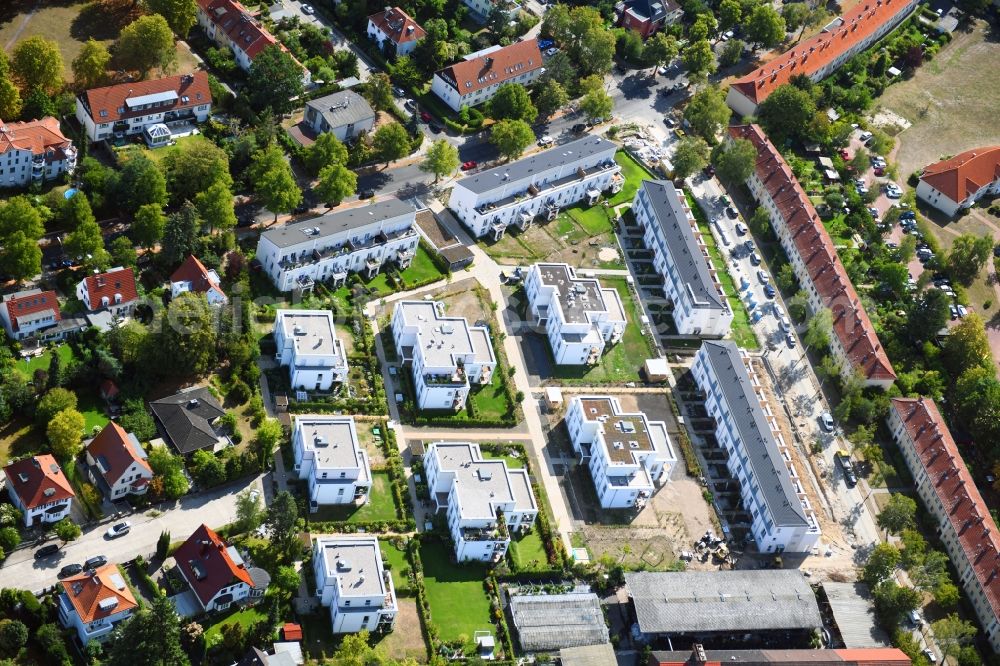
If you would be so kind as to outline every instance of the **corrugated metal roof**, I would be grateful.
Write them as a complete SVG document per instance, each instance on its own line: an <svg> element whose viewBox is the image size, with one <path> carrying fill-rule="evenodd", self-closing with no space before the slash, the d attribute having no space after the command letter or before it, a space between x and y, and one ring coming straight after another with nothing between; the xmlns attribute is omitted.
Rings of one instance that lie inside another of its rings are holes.
<svg viewBox="0 0 1000 666"><path fill-rule="evenodd" d="M869 588L862 583L846 583L824 582L823 587L828 599L836 623L847 648L885 647L890 645L888 635L876 624Z"/></svg>
<svg viewBox="0 0 1000 666"><path fill-rule="evenodd" d="M510 598L511 612L517 631L521 648L528 652L557 650L562 648L600 644L609 642L609 633L598 597L592 593L571 593L550 595L517 595Z"/></svg>

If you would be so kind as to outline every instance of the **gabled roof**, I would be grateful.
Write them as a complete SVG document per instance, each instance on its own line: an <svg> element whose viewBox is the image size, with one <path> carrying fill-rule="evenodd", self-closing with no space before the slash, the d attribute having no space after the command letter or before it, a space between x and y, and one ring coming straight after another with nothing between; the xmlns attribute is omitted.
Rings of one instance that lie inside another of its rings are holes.
<svg viewBox="0 0 1000 666"><path fill-rule="evenodd" d="M330 128L337 128L369 121L375 119L375 112L366 100L356 92L349 90L345 90L308 101L306 106L322 116Z"/></svg>
<svg viewBox="0 0 1000 666"><path fill-rule="evenodd" d="M252 60L268 46L278 43L277 39L239 2L235 0L197 0L198 6L220 30L224 32L231 41L246 53L248 57Z"/></svg>
<svg viewBox="0 0 1000 666"><path fill-rule="evenodd" d="M679 5L672 0L623 0L620 11L626 11L630 13L639 20L653 22L663 19L668 12L673 13L680 9Z"/></svg>
<svg viewBox="0 0 1000 666"><path fill-rule="evenodd" d="M980 584L987 602L995 617L1000 617L1000 533L987 505L980 494L951 434L933 400L923 397L918 399L894 398L891 404L913 443L917 459L927 474L930 487L937 496L940 505L958 538L958 544Z"/></svg>
<svg viewBox="0 0 1000 666"><path fill-rule="evenodd" d="M945 160L930 165L925 168L920 179L958 204L990 182L1000 180L1000 146L988 146L967 151Z"/></svg>
<svg viewBox="0 0 1000 666"><path fill-rule="evenodd" d="M101 309L102 298L107 297L110 304L115 304L115 294L120 295L122 305L138 298L133 268L115 268L107 272L87 276L84 280L86 289L92 309Z"/></svg>
<svg viewBox="0 0 1000 666"><path fill-rule="evenodd" d="M426 36L425 30L411 17L399 7L386 7L384 10L370 16L369 19L389 40L398 45L419 40Z"/></svg>
<svg viewBox="0 0 1000 666"><path fill-rule="evenodd" d="M62 581L64 592L84 624L96 621L137 607L137 603L123 576L115 564L107 564L91 572L85 572Z"/></svg>
<svg viewBox="0 0 1000 666"><path fill-rule="evenodd" d="M804 41L755 70L736 80L732 85L755 104L762 102L778 87L789 82L794 75L803 74L810 76L826 67L850 50L877 32L884 25L895 20L897 16L907 11L908 0L864 0L829 24L822 32Z"/></svg>
<svg viewBox="0 0 1000 666"><path fill-rule="evenodd" d="M58 151L71 147L72 142L61 133L59 122L56 118L48 116L41 119L24 122L4 123L0 118L0 155L10 150L30 150L33 155L42 155L49 151Z"/></svg>
<svg viewBox="0 0 1000 666"><path fill-rule="evenodd" d="M758 153L755 172L777 207L788 228L792 239L823 305L831 310L833 317L833 331L850 361L852 368L858 370L869 380L895 380L896 375L863 305L838 255L831 239L810 200L793 174L791 169L758 125L730 126L729 131L732 138L743 138L751 141Z"/></svg>
<svg viewBox="0 0 1000 666"><path fill-rule="evenodd" d="M54 291L41 291L36 289L11 295L4 302L13 331L19 331L21 322L28 323L43 313L52 312L54 322L61 320L58 298Z"/></svg>
<svg viewBox="0 0 1000 666"><path fill-rule="evenodd" d="M500 84L542 67L542 59L537 40L533 38L493 50L487 49L477 54L471 54L467 59L439 70L437 74L454 86L460 96L468 95L487 87Z"/></svg>
<svg viewBox="0 0 1000 666"><path fill-rule="evenodd" d="M253 587L253 580L241 560L238 564L233 558L226 543L210 528L203 524L175 551L174 559L196 595L204 606L210 602L222 588L239 583Z"/></svg>
<svg viewBox="0 0 1000 666"><path fill-rule="evenodd" d="M53 456L48 454L42 454L9 464L4 468L7 478L7 489L15 492L23 505L29 510L45 504L72 498L75 494L68 480Z"/></svg>
<svg viewBox="0 0 1000 666"><path fill-rule="evenodd" d="M86 448L91 457L95 460L101 474L109 486L113 486L134 463L152 474L146 455L137 439L116 423L112 421L108 423Z"/></svg>
<svg viewBox="0 0 1000 666"><path fill-rule="evenodd" d="M733 663L743 666L768 666L772 664L785 664L791 666L802 666L808 664L827 664L843 666L910 666L911 660L899 648L825 649L742 649L704 650L698 651L697 646L694 650L669 652L653 651L646 666L720 666Z"/></svg>
<svg viewBox="0 0 1000 666"><path fill-rule="evenodd" d="M129 107L147 104L155 101L161 104L155 108L158 112L189 108L212 103L207 71L197 70L193 74L175 75L147 81L138 81L91 89L81 94L80 98L92 119L99 123L106 123L149 114L149 108L133 110Z"/></svg>
<svg viewBox="0 0 1000 666"><path fill-rule="evenodd" d="M218 438L211 423L226 412L206 388L196 388L150 402L150 407L161 424L172 442L179 452L186 455L200 449L212 447L217 443Z"/></svg>
<svg viewBox="0 0 1000 666"><path fill-rule="evenodd" d="M190 291L198 293L205 293L214 288L221 294L225 295L217 280L218 276L214 271L210 271L192 254L177 268L170 278L171 283L184 282L190 284Z"/></svg>

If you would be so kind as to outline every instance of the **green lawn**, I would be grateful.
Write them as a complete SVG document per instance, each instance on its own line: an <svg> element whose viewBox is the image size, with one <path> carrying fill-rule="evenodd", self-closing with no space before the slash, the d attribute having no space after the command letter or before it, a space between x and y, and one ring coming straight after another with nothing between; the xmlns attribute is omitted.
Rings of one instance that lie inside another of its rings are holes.
<svg viewBox="0 0 1000 666"><path fill-rule="evenodd" d="M214 624L205 627L204 636L205 642L208 648L222 641L222 626L226 624L239 624L243 627L245 631L250 629L253 625L267 618L266 614L255 607L250 607L232 614L224 618L219 620Z"/></svg>
<svg viewBox="0 0 1000 666"><path fill-rule="evenodd" d="M581 204L565 210L590 236L594 236L612 231L612 223L608 213L603 205L598 205L586 207Z"/></svg>
<svg viewBox="0 0 1000 666"><path fill-rule="evenodd" d="M358 508L353 505L326 505L320 506L318 511L308 515L310 522L343 521L355 523L375 522L393 520L397 519L396 508L391 489L391 483L387 472L372 472L372 485L368 500L365 504Z"/></svg>
<svg viewBox="0 0 1000 666"><path fill-rule="evenodd" d="M425 249L418 245L413 259L410 266L399 273L400 277L407 289L414 288L410 285L421 285L444 278L446 274L438 269ZM376 297L391 294L398 290L389 285L387 277L383 270L365 285L375 293Z"/></svg>
<svg viewBox="0 0 1000 666"><path fill-rule="evenodd" d="M822 219L822 223L836 244L843 244L848 243L852 240L853 231L845 224L845 215L841 213L829 219Z"/></svg>
<svg viewBox="0 0 1000 666"><path fill-rule="evenodd" d="M536 529L517 539L513 539L510 545L510 554L519 569L532 568L542 568L547 566L548 562L544 544Z"/></svg>
<svg viewBox="0 0 1000 666"><path fill-rule="evenodd" d="M210 140L199 134L195 134L180 138L176 140L176 145L153 150L145 149L146 155L154 162L159 163L169 154L183 146L203 146L211 144Z"/></svg>
<svg viewBox="0 0 1000 666"><path fill-rule="evenodd" d="M85 432L89 437L95 426L102 428L110 421L104 412L103 404L98 396L89 393L82 395L78 393L78 405L77 409L83 414L85 421Z"/></svg>
<svg viewBox="0 0 1000 666"><path fill-rule="evenodd" d="M490 384L470 389L469 401L474 404L479 418L500 419L511 410L512 406L505 393L500 373L497 371L492 375Z"/></svg>
<svg viewBox="0 0 1000 666"><path fill-rule="evenodd" d="M398 590L410 586L409 580L400 573L404 570L410 570L410 564L406 557L405 553L390 542L384 540L381 544L381 553L384 562L391 566L391 573L394 586Z"/></svg>
<svg viewBox="0 0 1000 666"><path fill-rule="evenodd" d="M16 416L13 420L0 427L0 466L6 465L11 459L19 458L47 450L46 434L40 429L35 427L33 422L22 416Z"/></svg>
<svg viewBox="0 0 1000 666"><path fill-rule="evenodd" d="M485 459L505 460L509 469L523 469L525 466L525 461L521 458L508 455L498 455L485 450L481 452Z"/></svg>
<svg viewBox="0 0 1000 666"><path fill-rule="evenodd" d="M424 570L424 581L432 622L438 629L440 639L445 642L464 640L470 647L475 631L488 630L493 634L493 625L490 619L490 603L483 586L488 570L480 564L452 564L451 542L427 541L421 545L420 551Z"/></svg>
<svg viewBox="0 0 1000 666"><path fill-rule="evenodd" d="M40 355L23 360L17 361L17 369L29 379L33 377L35 371L39 369L48 370L51 361L52 349L47 349ZM61 344L55 349L61 360L61 367L65 369L73 357L73 351L69 344Z"/></svg>
<svg viewBox="0 0 1000 666"><path fill-rule="evenodd" d="M610 206L614 206L624 203L631 203L634 198L639 186L644 179L658 178L624 151L617 151L615 159L622 168L622 175L625 180L622 190L609 199Z"/></svg>

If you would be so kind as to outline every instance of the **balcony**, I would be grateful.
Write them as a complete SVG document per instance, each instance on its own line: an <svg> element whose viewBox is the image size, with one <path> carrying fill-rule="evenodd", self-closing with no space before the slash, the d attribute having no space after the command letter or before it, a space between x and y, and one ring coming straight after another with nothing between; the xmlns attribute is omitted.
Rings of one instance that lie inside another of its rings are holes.
<svg viewBox="0 0 1000 666"><path fill-rule="evenodd" d="M430 386L456 386L463 387L469 385L463 366L457 366L454 372L448 375L436 374L427 374L423 375L424 384Z"/></svg>
<svg viewBox="0 0 1000 666"><path fill-rule="evenodd" d="M288 270L298 268L352 253L356 251L365 250L384 245L390 242L408 238L416 239L418 235L411 227L403 230L390 233L381 233L374 236L367 241L355 243L351 241L346 241L332 246L301 252L298 256L284 258L277 264L281 270Z"/></svg>
<svg viewBox="0 0 1000 666"><path fill-rule="evenodd" d="M549 197L558 189L570 184L600 175L607 172L614 172L620 176L620 167L612 158L587 168L579 167L569 175L544 183L537 184L533 183L523 190L503 197L493 202L484 204L474 209L478 215L485 215L491 212L538 197Z"/></svg>

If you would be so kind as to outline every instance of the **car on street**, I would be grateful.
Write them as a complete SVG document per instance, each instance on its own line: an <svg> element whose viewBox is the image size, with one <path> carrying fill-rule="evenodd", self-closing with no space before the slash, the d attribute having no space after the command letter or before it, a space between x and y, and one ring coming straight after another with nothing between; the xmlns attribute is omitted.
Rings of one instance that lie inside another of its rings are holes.
<svg viewBox="0 0 1000 666"><path fill-rule="evenodd" d="M430 113L426 111L422 111L421 113L420 111L420 117L422 121L426 122L430 122L432 119L432 117Z"/></svg>
<svg viewBox="0 0 1000 666"><path fill-rule="evenodd" d="M554 55L559 52L559 49L555 47L552 47L548 48L543 51L543 55L547 57L550 57Z"/></svg>
<svg viewBox="0 0 1000 666"><path fill-rule="evenodd" d="M821 424L823 428L826 432L833 432L835 427L834 420L832 416L829 412L823 412L819 418Z"/></svg>
<svg viewBox="0 0 1000 666"><path fill-rule="evenodd" d="M669 116L665 116L664 119L664 123L667 127L672 128L676 127L676 122L673 118Z"/></svg>
<svg viewBox="0 0 1000 666"><path fill-rule="evenodd" d="M764 288L765 295L769 298L774 298L776 293L775 289L772 284L767 284Z"/></svg>
<svg viewBox="0 0 1000 666"><path fill-rule="evenodd" d="M307 4L303 4L301 7L303 13L309 15L313 15L315 12L314 8L311 5Z"/></svg>
<svg viewBox="0 0 1000 666"><path fill-rule="evenodd" d="M62 578L67 577L79 574L83 571L82 565L73 563L75 564L69 564L61 568L61 569L57 577Z"/></svg>
<svg viewBox="0 0 1000 666"><path fill-rule="evenodd" d="M478 162L474 160L470 160L462 163L461 168L463 171L468 171L474 169L478 166Z"/></svg>
<svg viewBox="0 0 1000 666"><path fill-rule="evenodd" d="M902 195L902 191L896 184L888 181L885 185L885 190L886 196L892 199L899 199Z"/></svg>
<svg viewBox="0 0 1000 666"><path fill-rule="evenodd" d="M577 123L572 126L572 131L578 134L586 132L587 127L585 123Z"/></svg>
<svg viewBox="0 0 1000 666"><path fill-rule="evenodd" d="M752 265L757 266L761 264L761 259L759 255L754 251L750 255L749 259Z"/></svg>
<svg viewBox="0 0 1000 666"><path fill-rule="evenodd" d="M878 221L879 216L879 212L877 208L873 207L868 207L867 210L871 216L872 216L873 220Z"/></svg>
<svg viewBox="0 0 1000 666"><path fill-rule="evenodd" d="M108 563L107 557L101 555L97 555L99 556L94 556L86 560L83 565L84 569L90 570L98 568L103 566Z"/></svg>
<svg viewBox="0 0 1000 666"><path fill-rule="evenodd" d="M873 172L875 176L884 176L886 170L882 167L875 167Z"/></svg>
<svg viewBox="0 0 1000 666"><path fill-rule="evenodd" d="M716 174L716 170L714 165L708 164L703 170L707 177L711 177Z"/></svg>
<svg viewBox="0 0 1000 666"><path fill-rule="evenodd" d="M690 81L682 80L675 83L673 87L674 91L680 91L685 89L690 86Z"/></svg>
<svg viewBox="0 0 1000 666"><path fill-rule="evenodd" d="M681 127L677 127L673 130L678 139L682 139L684 138L686 134L683 129L679 128Z"/></svg>
<svg viewBox="0 0 1000 666"><path fill-rule="evenodd" d="M739 222L735 224L735 229L738 235L741 236L745 235L747 232L746 226Z"/></svg>
<svg viewBox="0 0 1000 666"><path fill-rule="evenodd" d="M546 134L541 136L538 140L538 145L542 147L546 147L554 143L553 139L550 135Z"/></svg>
<svg viewBox="0 0 1000 666"><path fill-rule="evenodd" d="M662 76L665 76L669 70L668 66L665 65L658 68L657 73Z"/></svg>
<svg viewBox="0 0 1000 666"><path fill-rule="evenodd" d="M407 99L404 103L404 108L414 113L417 109L415 101L411 99Z"/></svg>
<svg viewBox="0 0 1000 666"><path fill-rule="evenodd" d="M857 483L857 477L849 453L840 449L835 455L836 460L842 469L848 487L854 487Z"/></svg>
<svg viewBox="0 0 1000 666"><path fill-rule="evenodd" d="M950 319L954 321L954 320L958 319L959 314L958 313L958 308L954 303L949 306L950 315Z"/></svg>
<svg viewBox="0 0 1000 666"><path fill-rule="evenodd" d="M758 270L757 275L758 279L762 285L767 285L770 281L769 275L763 270Z"/></svg>
<svg viewBox="0 0 1000 666"><path fill-rule="evenodd" d="M743 242L744 249L748 252L755 252L755 246L752 239L749 239Z"/></svg>
<svg viewBox="0 0 1000 666"><path fill-rule="evenodd" d="M738 213L736 209L732 205L728 205L725 210L727 216L733 219L738 219Z"/></svg>
<svg viewBox="0 0 1000 666"><path fill-rule="evenodd" d="M921 653L929 660L931 664L937 664L937 657L931 649L925 648Z"/></svg>
<svg viewBox="0 0 1000 666"><path fill-rule="evenodd" d="M873 136L872 132L867 131L863 131L859 136L859 140L864 143L870 140Z"/></svg>
<svg viewBox="0 0 1000 666"><path fill-rule="evenodd" d="M123 521L110 526L104 535L109 539L115 539L128 534L131 528L131 525L129 521Z"/></svg>
<svg viewBox="0 0 1000 666"><path fill-rule="evenodd" d="M958 313L959 318L963 318L967 316L968 312L967 308L963 305L959 304L957 307Z"/></svg>
<svg viewBox="0 0 1000 666"><path fill-rule="evenodd" d="M795 349L795 340L794 336L791 332L787 332L785 338L786 343L789 349Z"/></svg>
<svg viewBox="0 0 1000 666"><path fill-rule="evenodd" d="M36 559L40 559L52 556L60 550L60 545L55 543L44 546L36 551L35 550L34 557Z"/></svg>
<svg viewBox="0 0 1000 666"><path fill-rule="evenodd" d="M394 86L392 90L395 96L400 98L405 97L405 90L398 86Z"/></svg>
<svg viewBox="0 0 1000 666"><path fill-rule="evenodd" d="M369 199L375 197L375 191L371 189L367 189L359 191L358 195L359 199Z"/></svg>
<svg viewBox="0 0 1000 666"><path fill-rule="evenodd" d="M438 125L437 124L432 122L432 123L427 124L431 132L435 134L438 134L442 132L442 128Z"/></svg>

